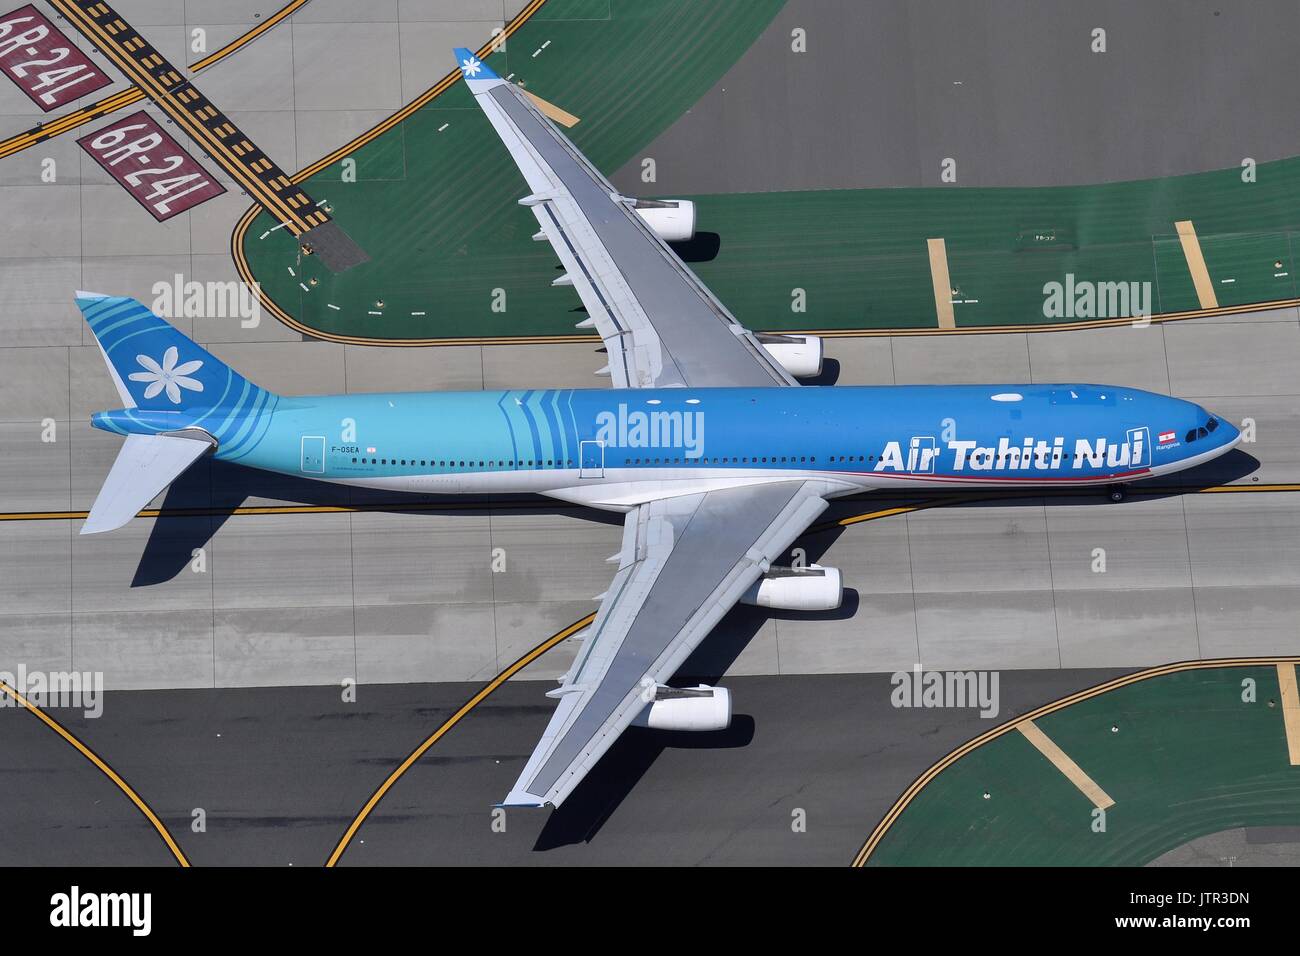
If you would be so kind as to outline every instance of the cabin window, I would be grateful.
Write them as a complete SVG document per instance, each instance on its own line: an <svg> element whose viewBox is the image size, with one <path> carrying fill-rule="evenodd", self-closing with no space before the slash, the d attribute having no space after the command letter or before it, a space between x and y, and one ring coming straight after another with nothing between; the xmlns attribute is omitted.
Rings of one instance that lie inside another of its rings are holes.
<svg viewBox="0 0 1300 956"><path fill-rule="evenodd" d="M358 459L354 457L353 459L352 457L352 463L357 463Z"/></svg>

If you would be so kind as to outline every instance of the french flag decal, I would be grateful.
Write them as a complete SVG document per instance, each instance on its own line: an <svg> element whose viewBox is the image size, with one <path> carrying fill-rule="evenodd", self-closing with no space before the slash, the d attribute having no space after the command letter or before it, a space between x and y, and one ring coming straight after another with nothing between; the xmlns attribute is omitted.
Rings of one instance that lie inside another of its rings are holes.
<svg viewBox="0 0 1300 956"><path fill-rule="evenodd" d="M1158 437L1160 446L1166 445L1175 442L1175 431L1165 431L1159 433Z"/></svg>

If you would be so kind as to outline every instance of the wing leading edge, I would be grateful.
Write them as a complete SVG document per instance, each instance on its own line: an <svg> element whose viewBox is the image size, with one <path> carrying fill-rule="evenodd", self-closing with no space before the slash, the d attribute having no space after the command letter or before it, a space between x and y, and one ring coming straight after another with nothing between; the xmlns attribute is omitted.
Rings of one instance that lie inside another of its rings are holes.
<svg viewBox="0 0 1300 956"><path fill-rule="evenodd" d="M567 273L555 284L573 284L607 349L611 379L616 387L713 386L777 386L798 384L750 331L742 326L631 207L634 201L621 195L515 85L500 78L468 50L457 49L457 60L470 90L519 167L531 192L519 202L529 207Z"/></svg>
<svg viewBox="0 0 1300 956"><path fill-rule="evenodd" d="M627 513L619 569L562 685L548 696L559 697L558 706L539 743L502 806L559 805L653 697L653 687L667 682L727 611L827 506L819 481L789 481L726 489L648 502Z"/></svg>

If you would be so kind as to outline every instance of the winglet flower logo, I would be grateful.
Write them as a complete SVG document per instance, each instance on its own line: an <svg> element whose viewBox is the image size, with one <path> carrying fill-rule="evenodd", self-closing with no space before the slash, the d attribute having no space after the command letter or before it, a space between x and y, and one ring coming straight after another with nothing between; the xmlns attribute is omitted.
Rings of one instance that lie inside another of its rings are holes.
<svg viewBox="0 0 1300 956"><path fill-rule="evenodd" d="M474 78L480 70L482 66L481 62L476 58L472 56L462 62L462 68L467 77Z"/></svg>
<svg viewBox="0 0 1300 956"><path fill-rule="evenodd" d="M203 366L203 360L193 360L177 366L178 349L173 345L165 351L161 365L146 355L137 355L137 363L147 371L131 373L128 378L133 381L149 383L144 392L145 400L153 398L165 389L167 397L173 404L181 404L181 388L199 392L203 391L203 383L188 376Z"/></svg>

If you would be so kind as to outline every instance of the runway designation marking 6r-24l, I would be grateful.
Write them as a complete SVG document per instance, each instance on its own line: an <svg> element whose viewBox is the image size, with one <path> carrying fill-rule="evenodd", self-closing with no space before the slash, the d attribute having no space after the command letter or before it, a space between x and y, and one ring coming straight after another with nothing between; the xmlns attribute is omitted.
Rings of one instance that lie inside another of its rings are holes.
<svg viewBox="0 0 1300 956"><path fill-rule="evenodd" d="M43 111L48 112L68 102L109 85L112 80L94 66L92 61L31 4L0 17L0 69Z"/></svg>
<svg viewBox="0 0 1300 956"><path fill-rule="evenodd" d="M225 192L224 188L145 112L140 111L109 126L79 139L78 144L158 221L164 221Z"/></svg>

